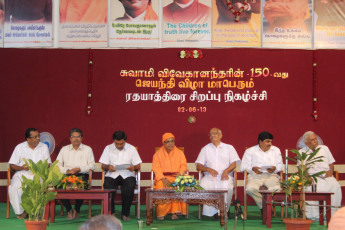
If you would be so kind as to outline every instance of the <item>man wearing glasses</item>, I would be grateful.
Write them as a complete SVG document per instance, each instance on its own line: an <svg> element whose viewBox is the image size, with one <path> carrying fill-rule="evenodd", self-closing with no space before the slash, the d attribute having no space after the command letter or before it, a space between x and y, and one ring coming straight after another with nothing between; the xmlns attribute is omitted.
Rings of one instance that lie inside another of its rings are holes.
<svg viewBox="0 0 345 230"><path fill-rule="evenodd" d="M69 133L70 140L71 144L63 147L60 151L57 159L58 163L57 164L60 168L60 172L67 175L75 175L82 178L83 182L88 183L89 175L89 170L95 170L95 162L93 152L89 146L82 144L83 136L83 132L78 128L72 128ZM77 219L83 202L83 200L79 199L76 202L74 211L69 200L60 200L66 209L67 213L67 220Z"/></svg>
<svg viewBox="0 0 345 230"><path fill-rule="evenodd" d="M201 187L208 190L227 189L228 191L227 198L228 208L230 205L233 193L233 171L236 167L236 163L240 163L240 159L234 147L231 145L221 142L222 137L222 133L220 129L216 128L212 128L209 134L211 142L202 148L196 161L196 166L197 170L203 172L204 176L200 182ZM218 210L212 206L204 205L203 208L203 215L208 216L213 216L218 219Z"/></svg>
<svg viewBox="0 0 345 230"><path fill-rule="evenodd" d="M41 160L43 161L47 159L51 165L51 161L47 145L40 142L40 136L38 130L35 128L28 128L25 133L26 141L17 145L15 148L9 161L10 169L15 172L15 173L11 181L11 185L9 187L9 194L10 202L13 208L15 213L19 219L23 219L27 218L27 214L24 210L21 205L21 197L23 193L21 188L22 176L24 176L29 179L33 179L33 175L26 165L23 159L27 160L31 159L32 161L36 163Z"/></svg>

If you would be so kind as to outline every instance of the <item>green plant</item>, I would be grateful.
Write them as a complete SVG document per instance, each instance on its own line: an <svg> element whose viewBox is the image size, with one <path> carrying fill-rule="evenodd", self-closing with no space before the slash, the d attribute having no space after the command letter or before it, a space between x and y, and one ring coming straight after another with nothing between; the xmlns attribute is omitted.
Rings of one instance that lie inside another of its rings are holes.
<svg viewBox="0 0 345 230"><path fill-rule="evenodd" d="M36 163L34 163L30 158L27 162L24 158L25 163L34 176L32 180L29 179L22 175L22 187L23 193L21 198L22 202L21 205L24 209L28 216L30 221L38 221L43 220L44 213L45 207L47 203L55 198L57 193L50 190L50 187L55 186L62 180L63 174L61 173L56 161L49 167L48 160L42 161L41 160Z"/></svg>
<svg viewBox="0 0 345 230"><path fill-rule="evenodd" d="M318 162L323 162L323 156L316 156L320 148L318 148L314 151L309 153L308 151L300 153L297 149L289 150L296 155L292 158L288 157L286 158L298 164L298 171L290 176L287 180L283 180L281 184L284 191L286 195L290 199L290 203L286 204L291 208L291 219L295 217L298 218L306 219L306 212L305 208L306 204L305 199L305 187L312 185L313 181L317 184L317 179L321 177L326 171L322 171L314 174L309 174L309 168L314 164ZM292 196L291 196L294 191L300 191L300 197L298 201L292 200Z"/></svg>
<svg viewBox="0 0 345 230"><path fill-rule="evenodd" d="M182 176L178 176L176 177L174 182L168 185L168 187L172 187L175 188L176 192L182 192L184 191L186 187L194 188L199 190L203 190L203 188L199 185L199 181L194 178L194 176L186 175Z"/></svg>

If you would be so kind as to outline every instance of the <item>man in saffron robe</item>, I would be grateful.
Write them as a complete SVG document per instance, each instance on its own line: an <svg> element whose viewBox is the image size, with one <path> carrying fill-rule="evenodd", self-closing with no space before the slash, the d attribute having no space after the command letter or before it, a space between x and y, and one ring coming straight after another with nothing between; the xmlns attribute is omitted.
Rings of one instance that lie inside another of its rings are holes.
<svg viewBox="0 0 345 230"><path fill-rule="evenodd" d="M173 182L176 176L182 175L186 173L187 169L187 165L186 160L184 153L175 146L175 136L171 133L165 133L162 137L163 146L154 154L153 158L152 169L155 175L155 183L154 188L159 189L166 188L168 184ZM182 202L174 202L158 206L156 210L158 220L163 220L168 213L172 214L171 219L178 219L178 215L186 215L186 203Z"/></svg>
<svg viewBox="0 0 345 230"><path fill-rule="evenodd" d="M178 22L185 23L204 23L208 22L210 15L211 12L210 7L207 6L198 2L198 0L173 0L175 1L168 5L163 8L163 17L165 21L173 23L180 23Z"/></svg>
<svg viewBox="0 0 345 230"><path fill-rule="evenodd" d="M125 12L124 16L116 19L117 20L139 21L155 21L159 20L157 15L153 9L152 4L152 0L141 0L137 1L125 0L118 0L123 4L125 11Z"/></svg>
<svg viewBox="0 0 345 230"><path fill-rule="evenodd" d="M102 24L107 22L107 16L108 10L107 6L108 0L60 0L60 23L69 23L84 22L82 23L89 22L98 23Z"/></svg>

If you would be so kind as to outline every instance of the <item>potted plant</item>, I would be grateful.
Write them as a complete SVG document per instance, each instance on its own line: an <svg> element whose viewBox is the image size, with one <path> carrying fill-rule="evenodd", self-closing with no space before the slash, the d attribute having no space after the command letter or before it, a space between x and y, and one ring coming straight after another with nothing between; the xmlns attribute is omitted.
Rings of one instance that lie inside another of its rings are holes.
<svg viewBox="0 0 345 230"><path fill-rule="evenodd" d="M322 171L314 174L309 174L308 169L309 171L310 166L318 162L323 162L323 156L316 156L320 148L318 148L312 152L304 152L300 153L299 151L294 149L290 151L296 155L292 158L288 157L286 158L298 164L298 171L290 176L285 180L281 183L284 191L289 200L288 207L291 208L291 217L283 220L286 225L286 229L297 229L296 224L300 224L305 225L305 229L309 229L312 220L306 219L306 212L305 191L305 187L310 186L315 182L316 183L318 178L326 171ZM292 192L300 192L300 197L298 201L292 200Z"/></svg>
<svg viewBox="0 0 345 230"><path fill-rule="evenodd" d="M61 180L63 176L61 173L56 161L49 167L48 160L42 161L41 160L36 163L34 163L30 158L27 162L24 158L25 163L34 176L32 180L28 179L24 176L22 178L22 187L23 193L21 198L22 202L21 205L25 211L28 215L28 220L25 220L25 222L27 229L47 229L48 221L43 219L44 215L45 208L48 202L55 199L57 193L50 190L50 188L57 185Z"/></svg>

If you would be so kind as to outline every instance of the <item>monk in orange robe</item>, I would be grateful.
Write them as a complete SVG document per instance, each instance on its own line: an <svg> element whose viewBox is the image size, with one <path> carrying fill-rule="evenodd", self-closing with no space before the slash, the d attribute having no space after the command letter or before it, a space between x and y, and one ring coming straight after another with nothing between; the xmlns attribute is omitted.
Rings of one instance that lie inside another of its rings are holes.
<svg viewBox="0 0 345 230"><path fill-rule="evenodd" d="M274 29L277 28L290 29L299 30L302 32L307 32L307 27L305 21L307 19L310 17L309 9L308 0L269 0L265 3L264 10L264 15L267 19L270 24L269 32L274 32Z"/></svg>
<svg viewBox="0 0 345 230"><path fill-rule="evenodd" d="M162 138L163 146L154 154L153 158L152 169L155 175L155 183L154 188L157 189L167 188L168 184L174 181L176 176L183 175L187 172L187 164L186 159L184 153L175 146L175 138L173 134L169 133L165 133ZM172 203L160 205L156 208L157 219L162 221L167 214L172 214L171 219L178 219L178 215L186 215L186 203L182 202L172 202Z"/></svg>
<svg viewBox="0 0 345 230"><path fill-rule="evenodd" d="M108 10L107 6L108 0L60 0L60 23L72 23L81 22L86 23L90 22L95 23L107 23L107 16Z"/></svg>

